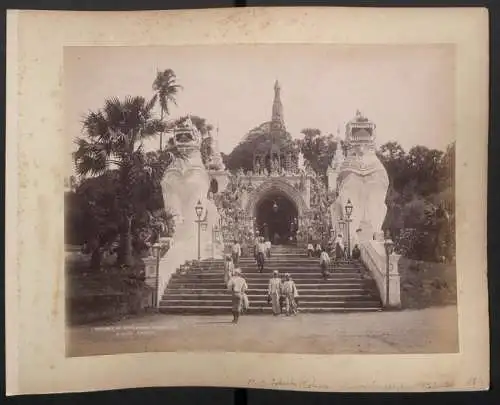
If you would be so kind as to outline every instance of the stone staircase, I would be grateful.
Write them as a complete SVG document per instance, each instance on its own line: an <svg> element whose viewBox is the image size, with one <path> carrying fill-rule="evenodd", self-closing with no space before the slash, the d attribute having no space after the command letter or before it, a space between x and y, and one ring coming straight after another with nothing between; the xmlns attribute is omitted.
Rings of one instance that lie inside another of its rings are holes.
<svg viewBox="0 0 500 405"><path fill-rule="evenodd" d="M258 314L271 313L271 306L267 302L267 286L273 270L278 270L283 278L285 273L289 273L297 286L300 298L299 312L305 313L373 311L381 310L380 298L374 282L361 262L357 261L344 261L332 266L332 273L326 281L321 277L318 258L307 258L301 249L291 246L275 246L272 250L272 257L266 260L264 272L259 273L253 257L244 257L240 259L240 267L249 287L248 294L250 305L249 314ZM160 312L172 314L231 314L231 296L224 285L222 260L205 260L194 264L183 274L179 271L173 275L166 288L160 303Z"/></svg>

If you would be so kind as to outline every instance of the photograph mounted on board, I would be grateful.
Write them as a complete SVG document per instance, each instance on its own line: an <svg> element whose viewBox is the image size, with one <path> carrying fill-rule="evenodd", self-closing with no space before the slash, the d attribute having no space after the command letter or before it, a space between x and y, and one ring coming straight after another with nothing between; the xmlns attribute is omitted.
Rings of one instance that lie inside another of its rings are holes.
<svg viewBox="0 0 500 405"><path fill-rule="evenodd" d="M75 357L144 352L232 352L314 354L396 354L454 353L459 352L455 222L455 49L453 45L274 45L239 45L124 47L70 46L64 48L64 116L67 138L67 165L65 198L66 356Z"/></svg>

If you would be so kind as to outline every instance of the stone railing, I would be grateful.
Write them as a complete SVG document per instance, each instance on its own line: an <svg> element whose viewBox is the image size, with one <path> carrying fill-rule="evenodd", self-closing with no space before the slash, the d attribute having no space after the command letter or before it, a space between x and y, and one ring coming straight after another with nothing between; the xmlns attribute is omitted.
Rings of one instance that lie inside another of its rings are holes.
<svg viewBox="0 0 500 405"><path fill-rule="evenodd" d="M383 240L366 240L360 244L361 259L372 275L376 283L381 299L382 303L385 308L401 308L400 283L400 277L398 269L398 263L401 255L393 254L389 255L389 262L388 264ZM387 273L387 265L389 265L389 273ZM389 288L387 291L387 285Z"/></svg>
<svg viewBox="0 0 500 405"><path fill-rule="evenodd" d="M171 274L167 274L164 270L166 257L173 246L173 238L160 238L160 254L159 261L157 256L149 256L143 259L145 266L145 283L149 286L154 289L158 288L157 293L159 298L158 303L160 302L161 296L166 284L170 279ZM158 267L158 274L157 271L157 265Z"/></svg>

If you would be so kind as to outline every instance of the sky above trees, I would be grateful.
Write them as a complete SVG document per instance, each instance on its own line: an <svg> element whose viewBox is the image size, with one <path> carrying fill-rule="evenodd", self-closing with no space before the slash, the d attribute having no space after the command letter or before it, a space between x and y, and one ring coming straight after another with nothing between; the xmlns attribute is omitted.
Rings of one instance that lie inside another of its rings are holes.
<svg viewBox="0 0 500 405"><path fill-rule="evenodd" d="M219 144L222 152L229 153L249 130L271 119L274 80L279 79L282 89L281 94L287 131L296 139L303 128L318 128L324 133L336 133L339 127L343 137L345 123L353 117L357 108L377 125L378 145L396 140L407 150L416 144L443 150L454 140L454 59L453 48L445 45L427 46L389 46L385 45L348 47L333 45L233 45L227 46L149 47L66 47L64 57L65 119L69 153L73 150L73 142L81 133L81 120L88 111L102 108L105 98L133 96L153 97L152 84L158 70L174 69L178 83L183 86L177 98L177 106L171 106L172 119L190 113L202 117L219 129ZM72 174L71 156L68 152L68 174ZM151 148L157 147L159 141L152 141Z"/></svg>

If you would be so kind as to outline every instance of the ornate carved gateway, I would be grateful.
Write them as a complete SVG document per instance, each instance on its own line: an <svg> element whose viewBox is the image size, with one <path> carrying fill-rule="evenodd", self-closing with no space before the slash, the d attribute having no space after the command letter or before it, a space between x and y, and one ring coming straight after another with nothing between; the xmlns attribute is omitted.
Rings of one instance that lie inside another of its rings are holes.
<svg viewBox="0 0 500 405"><path fill-rule="evenodd" d="M285 126L280 84L275 81L271 119L250 131L235 148L237 160L231 167L241 167L236 173L231 173L225 168L218 150L217 138L211 139L212 153L208 166L209 188L217 204L221 218L219 225L226 244L234 239L251 240L256 232L276 243L304 242L309 239L326 241L332 233L341 232L339 227L343 220L344 207L349 198L356 207L352 217L352 239L356 239L356 231L360 229L369 233L379 231L385 215L385 199L388 183L387 175L374 150L375 125L359 113L346 126L346 136L343 142L344 148L337 148L335 155L330 157L331 164L327 172L328 187L310 170L304 169L304 159ZM337 144L343 141L337 135Z"/></svg>
<svg viewBox="0 0 500 405"><path fill-rule="evenodd" d="M225 235L235 234L236 239L244 239L240 234L249 232L253 237L256 232L276 243L295 243L300 237L302 227L309 222L305 220L310 216L311 200L311 174L306 172L299 165L301 160L295 144L286 130L281 99L281 89L277 80L274 87L274 98L272 108L271 120L262 124L252 131L242 140L243 144L251 142L251 147L247 148L252 151L251 163L234 174L225 191L226 208L221 206L223 217L221 226ZM221 174L211 173L213 180L219 182ZM229 198L233 201L232 207L227 207ZM242 232L241 227L249 230Z"/></svg>

